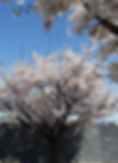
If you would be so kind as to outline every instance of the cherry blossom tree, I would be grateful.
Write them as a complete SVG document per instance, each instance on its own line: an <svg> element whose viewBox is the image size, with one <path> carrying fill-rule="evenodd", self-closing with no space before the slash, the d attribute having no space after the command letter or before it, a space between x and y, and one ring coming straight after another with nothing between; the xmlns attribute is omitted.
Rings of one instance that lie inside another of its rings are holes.
<svg viewBox="0 0 118 163"><path fill-rule="evenodd" d="M117 99L112 98L110 95L110 90L106 88L104 82L101 77L100 68L94 63L89 63L87 55L76 55L71 50L67 50L61 55L57 56L53 55L49 57L44 58L36 54L34 56L34 65L29 65L24 62L20 63L13 67L12 73L8 72L8 71L1 74L0 97L0 108L3 113L7 114L10 123L2 124L1 129L3 132L0 137L1 142L0 151L0 157L3 158L9 156L17 158L23 163L41 162L41 161L55 163L69 163L75 158L79 151L81 146L83 129L88 126L95 123L96 118L107 115L112 109L117 107ZM3 138L7 138L9 132L10 136L8 140L3 141ZM5 145L7 142L8 148L6 151ZM11 129L10 126L11 122L13 123Z"/></svg>
<svg viewBox="0 0 118 163"><path fill-rule="evenodd" d="M110 90L105 86L101 71L102 67L100 67L95 63L89 62L86 55L79 55L73 54L73 52L68 50L62 55L57 56L59 57L52 56L44 58L39 55L34 55L34 65L29 65L24 62L17 64L11 74L9 71L2 74L0 89L0 110L6 114L8 114L8 120L15 123L10 129L10 123L1 125L1 130L3 133L0 137L2 144L0 147L0 157L4 158L9 155L12 157L19 158L20 161L24 163L40 162L63 163L70 163L76 156L80 149L83 131L86 127L94 123L96 119L109 113L112 109L117 108L117 100L110 96ZM23 11L28 11L33 9L35 12L42 15L44 27L49 30L57 16L67 11L74 11L69 15L68 21L74 23L74 27L73 32L78 35L82 35L84 29L86 29L92 41L97 40L103 41L99 51L99 57L101 60L105 60L112 54L117 55L118 50L117 45L118 41L117 37L118 33L118 12L118 4L117 0L107 1L109 0L36 0L34 4L27 6L27 2L22 0L17 0L18 4L22 5L19 10L13 10L18 15ZM118 62L113 62L108 67L109 75L113 81L118 82ZM6 141L3 143L3 137L7 138L8 136L6 132L4 132L5 129L11 133L10 139L8 139L7 143L9 147L7 151L4 149ZM16 143L20 147L16 149ZM22 134L24 139L21 142ZM26 142L26 146L24 146L24 142ZM28 160L28 154L30 155ZM20 148L24 150L19 150Z"/></svg>

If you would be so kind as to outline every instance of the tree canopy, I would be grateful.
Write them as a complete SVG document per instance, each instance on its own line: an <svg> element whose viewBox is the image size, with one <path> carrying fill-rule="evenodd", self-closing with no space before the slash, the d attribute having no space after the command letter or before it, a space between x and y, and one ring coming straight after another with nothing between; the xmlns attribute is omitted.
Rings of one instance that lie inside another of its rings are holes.
<svg viewBox="0 0 118 163"><path fill-rule="evenodd" d="M117 100L110 96L110 90L106 88L104 82L101 77L100 69L94 64L87 61L86 55L79 56L75 55L72 51L68 50L69 51L65 51L61 58L55 57L54 56L44 58L40 56L35 55L34 58L35 61L33 66L29 65L26 63L21 63L15 66L14 69L13 74L7 73L2 75L1 81L0 92L0 109L3 111L11 111L13 117L28 124L39 124L46 123L50 127L55 127L55 125L62 124L70 125L73 124L84 125L88 124L90 120L93 120L98 117L107 113L111 110L116 107Z"/></svg>

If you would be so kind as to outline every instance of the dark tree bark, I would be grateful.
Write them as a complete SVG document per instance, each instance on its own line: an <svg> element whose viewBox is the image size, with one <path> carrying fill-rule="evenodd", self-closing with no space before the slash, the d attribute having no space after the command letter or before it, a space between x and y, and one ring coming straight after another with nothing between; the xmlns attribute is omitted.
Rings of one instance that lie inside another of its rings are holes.
<svg viewBox="0 0 118 163"><path fill-rule="evenodd" d="M91 10L91 9L88 3L84 3L84 6L91 15L92 17L93 15L93 18L97 20L99 24L100 25L104 27L108 30L115 35L118 35L118 25L116 25L106 18L101 17L100 15L96 13L92 13Z"/></svg>
<svg viewBox="0 0 118 163"><path fill-rule="evenodd" d="M20 125L15 125L1 124L0 127L0 160L5 159L10 157L11 158L19 160L22 163L51 163L71 163L71 162L79 152L81 148L82 136L82 132L81 130L77 130L77 128L72 126L70 127L66 127L66 126L56 135L53 134L54 130L46 128L43 128L46 126L42 126L42 130L41 131L41 127L31 127L24 124ZM47 130L49 130L45 133L43 132Z"/></svg>

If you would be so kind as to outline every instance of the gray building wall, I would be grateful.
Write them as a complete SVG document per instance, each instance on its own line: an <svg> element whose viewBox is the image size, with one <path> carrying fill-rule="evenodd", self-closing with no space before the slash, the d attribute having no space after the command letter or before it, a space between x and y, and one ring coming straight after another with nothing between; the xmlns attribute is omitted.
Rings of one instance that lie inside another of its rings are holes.
<svg viewBox="0 0 118 163"><path fill-rule="evenodd" d="M118 127L114 124L109 124L105 125L101 124L103 125L96 126L96 128L89 130L86 131L84 137L82 148L81 152L80 163L118 163Z"/></svg>

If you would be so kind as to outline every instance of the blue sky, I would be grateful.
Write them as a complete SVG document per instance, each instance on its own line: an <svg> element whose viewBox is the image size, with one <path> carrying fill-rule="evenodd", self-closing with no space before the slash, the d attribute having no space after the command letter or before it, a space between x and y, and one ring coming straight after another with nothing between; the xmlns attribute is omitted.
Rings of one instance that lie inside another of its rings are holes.
<svg viewBox="0 0 118 163"><path fill-rule="evenodd" d="M35 15L34 13L28 14L30 15L24 14L20 17L22 18L15 18L12 14L12 10L15 6L16 8L15 0L13 2L13 0L8 3L0 3L0 65L7 67L11 66L14 63L19 60L23 60L24 59L30 62L31 60L31 55L33 51L36 51L44 55L49 55L49 54L57 51L58 50L62 50L68 47L72 48L75 52L80 51L81 47L81 45L87 43L87 40L86 35L80 37L76 36L70 36L67 31L69 31L67 30L73 26L67 22L67 17L70 13L65 13L65 14L57 18L50 32L48 34L45 30L42 25L42 19L40 15Z"/></svg>

